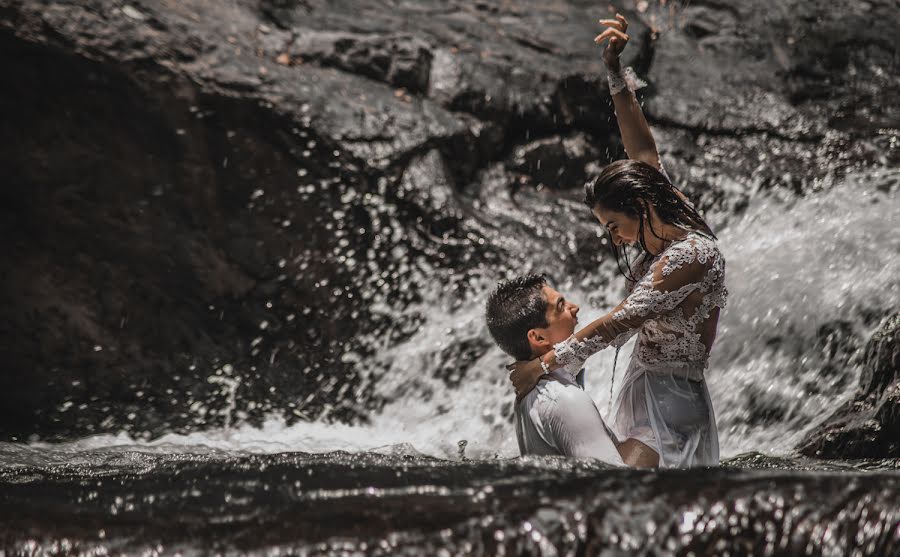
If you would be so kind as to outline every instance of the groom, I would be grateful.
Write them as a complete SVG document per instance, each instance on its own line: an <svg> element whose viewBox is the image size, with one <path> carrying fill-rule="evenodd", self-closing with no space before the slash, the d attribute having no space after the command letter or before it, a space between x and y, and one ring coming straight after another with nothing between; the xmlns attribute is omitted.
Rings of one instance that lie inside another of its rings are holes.
<svg viewBox="0 0 900 557"><path fill-rule="evenodd" d="M658 455L652 448L632 438L619 442L603 421L593 401L576 380L579 369L561 368L548 374L545 380L515 404L516 434L521 455L558 455L598 459L610 464L640 467L654 467L658 465ZM530 360L551 350L555 344L574 334L579 308L550 286L543 275L526 275L499 283L487 301L486 320L491 335L502 350L517 360Z"/></svg>

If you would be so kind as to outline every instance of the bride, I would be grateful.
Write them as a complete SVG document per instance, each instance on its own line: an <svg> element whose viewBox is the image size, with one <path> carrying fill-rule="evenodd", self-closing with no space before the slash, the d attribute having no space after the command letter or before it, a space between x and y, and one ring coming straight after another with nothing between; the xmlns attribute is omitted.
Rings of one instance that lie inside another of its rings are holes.
<svg viewBox="0 0 900 557"><path fill-rule="evenodd" d="M622 137L629 159L612 163L585 186L585 202L601 225L605 227L626 280L628 296L610 312L581 329L540 358L510 364L510 377L519 398L530 391L544 376L561 367L576 368L591 355L609 346L620 347L635 333L638 337L622 385L616 396L612 416L612 429L620 439L634 438L657 450L660 467L716 466L719 458L718 439L714 414L704 376L716 332L720 309L725 306L724 260L717 247L715 235L687 198L672 184L662 167L654 139L634 94L637 80L629 67L623 73L618 59L628 40L626 19L617 13L616 19L600 21L607 27L595 40L598 44L608 41L602 57L609 71L609 84ZM638 246L641 254L629 266L624 245Z"/></svg>

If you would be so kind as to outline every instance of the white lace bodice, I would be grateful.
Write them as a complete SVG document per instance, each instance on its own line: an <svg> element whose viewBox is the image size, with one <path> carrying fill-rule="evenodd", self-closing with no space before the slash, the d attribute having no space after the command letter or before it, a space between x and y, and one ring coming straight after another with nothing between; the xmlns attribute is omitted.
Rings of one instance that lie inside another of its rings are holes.
<svg viewBox="0 0 900 557"><path fill-rule="evenodd" d="M628 297L611 312L555 347L557 362L567 368L585 360L592 354L610 345L621 346L632 334L639 333L634 355L644 365L687 366L702 371L706 367L709 351L715 337L719 309L725 306L727 294L724 283L725 262L714 240L696 232L690 232L686 237L671 244L655 258L639 258L631 272L638 282L628 282Z"/></svg>
<svg viewBox="0 0 900 557"><path fill-rule="evenodd" d="M620 321L649 316L641 325L635 355L645 364L667 363L700 364L705 368L714 337L718 314L717 308L724 308L728 294L724 284L725 262L713 240L693 232L684 240L674 243L658 257L648 262L646 270L637 283L631 285L631 292L621 307L613 313L613 318ZM685 276L666 287L666 279L682 268ZM656 278L662 274L662 282Z"/></svg>

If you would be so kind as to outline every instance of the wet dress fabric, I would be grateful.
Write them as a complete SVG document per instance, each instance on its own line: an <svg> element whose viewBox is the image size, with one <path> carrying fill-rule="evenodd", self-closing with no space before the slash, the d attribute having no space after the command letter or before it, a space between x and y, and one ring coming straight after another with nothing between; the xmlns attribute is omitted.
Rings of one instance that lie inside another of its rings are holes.
<svg viewBox="0 0 900 557"><path fill-rule="evenodd" d="M611 432L604 423L592 399L575 381L566 368L552 372L550 379L542 381L520 401L516 404L515 413L516 434L521 455L554 455L598 459L609 464L624 466Z"/></svg>
<svg viewBox="0 0 900 557"><path fill-rule="evenodd" d="M704 376L710 349L714 340L720 308L724 307L727 295L724 283L725 262L714 240L698 232L689 232L683 239L672 242L664 251L655 257L644 255L633 265L632 274L637 280L628 284L629 295L614 310L555 347L557 361L567 369L576 369L591 355L609 346L622 346L633 334L638 336L621 388L616 396L611 417L611 428L619 439L634 438L658 450L662 467L688 467L717 465L719 458L719 446L714 413Z"/></svg>

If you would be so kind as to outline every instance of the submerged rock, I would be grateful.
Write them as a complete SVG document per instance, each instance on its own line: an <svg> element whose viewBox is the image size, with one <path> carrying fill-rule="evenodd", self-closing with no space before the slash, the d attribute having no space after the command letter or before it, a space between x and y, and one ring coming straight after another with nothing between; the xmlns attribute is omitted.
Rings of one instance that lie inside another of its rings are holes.
<svg viewBox="0 0 900 557"><path fill-rule="evenodd" d="M865 347L863 371L856 396L828 418L800 444L799 451L804 455L822 458L900 458L900 314L895 314L884 322Z"/></svg>

